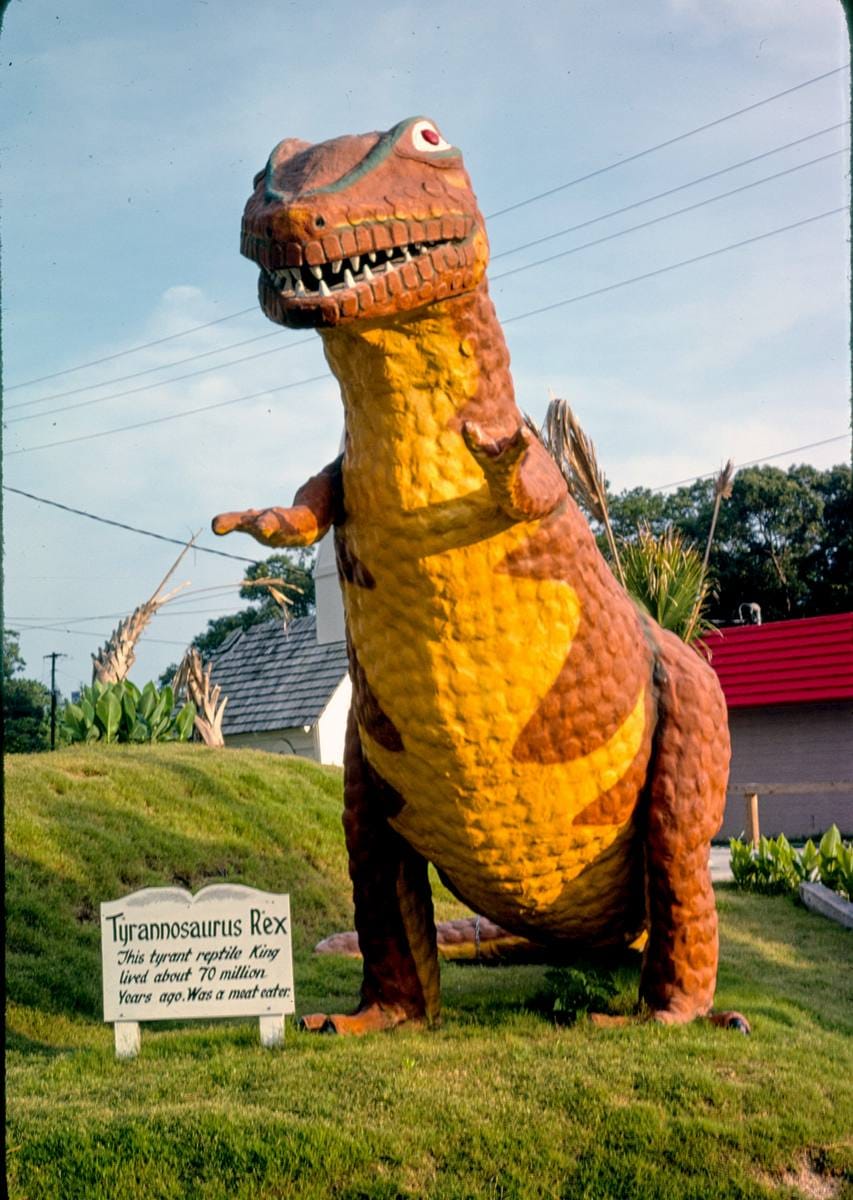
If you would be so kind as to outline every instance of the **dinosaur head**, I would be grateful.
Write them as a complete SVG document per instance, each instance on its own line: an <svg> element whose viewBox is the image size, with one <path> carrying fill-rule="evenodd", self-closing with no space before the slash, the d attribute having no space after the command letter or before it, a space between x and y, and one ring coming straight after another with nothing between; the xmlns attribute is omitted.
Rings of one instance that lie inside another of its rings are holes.
<svg viewBox="0 0 853 1200"><path fill-rule="evenodd" d="M255 177L255 189L244 210L241 252L260 266L259 296L262 309L271 320L290 327L328 327L355 320L387 317L472 290L482 280L489 254L485 227L459 150L446 142L433 122L419 116L402 121L387 132L340 137L317 145L287 138L274 149L264 170Z"/></svg>

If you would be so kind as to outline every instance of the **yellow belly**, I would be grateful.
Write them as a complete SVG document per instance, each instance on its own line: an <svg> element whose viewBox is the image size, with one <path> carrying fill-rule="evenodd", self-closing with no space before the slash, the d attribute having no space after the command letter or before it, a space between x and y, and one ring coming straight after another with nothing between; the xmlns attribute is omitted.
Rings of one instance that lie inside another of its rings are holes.
<svg viewBox="0 0 853 1200"><path fill-rule="evenodd" d="M471 906L501 922L569 934L591 918L590 904L612 909L613 895L626 883L629 825L574 826L576 816L623 777L642 747L645 729L645 692L628 701L628 717L605 744L581 759L549 765L514 760L513 747L565 663L581 617L578 596L568 583L519 578L499 570L505 556L531 534L531 526L515 526L485 538L419 558L402 531L397 539L352 527L349 535L359 559L368 566L377 584L372 590L347 585L346 602L350 633L371 689L401 735L404 751L388 751L362 730L365 753L372 765L402 796L406 805L392 824L418 851L441 868ZM580 885L568 887L592 862L602 866Z"/></svg>
<svg viewBox="0 0 853 1200"><path fill-rule="evenodd" d="M360 729L367 761L403 796L404 806L392 825L423 855L438 866L471 907L512 929L577 937L621 908L630 872L632 823L573 825L576 816L623 777L647 743L645 689L625 699L624 720L605 744L583 757L550 765L515 760L512 749L564 665L581 620L581 601L571 582L525 578L501 569L507 555L528 541L538 523L512 524L496 506L453 421L462 398L477 388L476 363L436 329L426 349L386 329L367 334L381 354L348 352L346 383L348 446L343 466L347 546L375 580L374 588L344 585L348 628L370 688L402 738L403 750L388 750ZM445 389L440 378L421 394L417 370L430 355L450 375Z"/></svg>

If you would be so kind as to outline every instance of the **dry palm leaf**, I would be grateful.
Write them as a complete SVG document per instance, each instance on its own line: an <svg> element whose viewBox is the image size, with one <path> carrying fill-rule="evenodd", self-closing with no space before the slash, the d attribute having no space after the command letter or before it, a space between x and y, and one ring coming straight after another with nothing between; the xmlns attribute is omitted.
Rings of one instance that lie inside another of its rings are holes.
<svg viewBox="0 0 853 1200"><path fill-rule="evenodd" d="M539 437L561 471L571 495L589 514L603 526L614 565L624 587L625 581L618 550L610 521L606 492L606 480L597 460L594 444L581 427L568 402L551 394L543 429L539 430L530 417L525 417L526 423Z"/></svg>
<svg viewBox="0 0 853 1200"><path fill-rule="evenodd" d="M194 725L205 744L212 747L224 747L224 739L221 728L224 711L228 701L227 697L221 698L221 685L211 686L212 666L203 667L199 651L192 646L186 653L173 679L173 688L176 696L184 694L196 707Z"/></svg>
<svg viewBox="0 0 853 1200"><path fill-rule="evenodd" d="M703 567L707 569L712 545L722 500L731 498L733 488L735 472L733 460L729 459L719 473L714 482L714 504L707 542L703 559Z"/></svg>
<svg viewBox="0 0 853 1200"><path fill-rule="evenodd" d="M188 580L164 595L162 590L196 539L197 533L188 542L149 599L137 608L126 618L120 622L107 642L93 656L93 681L107 684L121 681L126 678L135 660L135 646L154 614L164 605L190 584Z"/></svg>

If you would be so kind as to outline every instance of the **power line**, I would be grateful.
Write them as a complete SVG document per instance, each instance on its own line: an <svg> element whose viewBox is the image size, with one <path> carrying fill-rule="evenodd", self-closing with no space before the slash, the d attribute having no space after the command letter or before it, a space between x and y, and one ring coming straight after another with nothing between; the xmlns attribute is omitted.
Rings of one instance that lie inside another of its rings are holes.
<svg viewBox="0 0 853 1200"><path fill-rule="evenodd" d="M695 203L590 241L535 261L510 269L492 277L492 283L516 274L540 266L668 220L783 177L842 154L849 153L849 149L845 147L819 157Z"/></svg>
<svg viewBox="0 0 853 1200"><path fill-rule="evenodd" d="M608 293L622 287L662 275L670 271L694 264L742 247L801 227L839 213L847 212L846 207L842 206L766 232L676 263L572 297L502 320L504 325L587 299Z"/></svg>
<svg viewBox="0 0 853 1200"><path fill-rule="evenodd" d="M653 195L599 215L574 225L522 244L511 249L489 256L492 262L595 224L672 195L738 169L752 164L774 155L850 125L850 120L845 120L770 150L712 172Z"/></svg>
<svg viewBox="0 0 853 1200"><path fill-rule="evenodd" d="M134 346L126 350L112 354L56 372L10 385L5 385L5 390L9 391L39 383L123 357L142 350L171 341L248 314L257 312L257 306L252 306L221 318L192 327L177 333Z"/></svg>
<svg viewBox="0 0 853 1200"><path fill-rule="evenodd" d="M772 230L768 231L687 259L635 276L504 319L501 324L505 325L568 305L599 296L629 285L663 275L667 273L798 228L847 210L842 206ZM331 378L328 373L256 393L116 428L59 440L6 452L9 457L74 443L92 440L158 424L258 398L267 395Z"/></svg>
<svg viewBox="0 0 853 1200"><path fill-rule="evenodd" d="M740 470L750 466L780 458L803 451L847 439L850 435L846 433L829 438L795 447L741 463L734 464L736 470ZM647 490L654 492L662 491L668 488L688 485L702 479L711 478L717 475L719 470L713 471L653 487Z"/></svg>
<svg viewBox="0 0 853 1200"><path fill-rule="evenodd" d="M812 78L656 145L635 153L573 180L522 200L486 216L485 220L490 220L624 165L719 125L848 69L849 63ZM126 350L109 355L53 373L6 386L4 390L9 391L59 377L129 355L138 351L168 342L257 311L254 306L167 336L137 345ZM771 154L820 135L816 133L767 153ZM755 159L745 160L740 167L767 155L758 155ZM833 126L821 132L826 132L838 126ZM693 184L680 185L685 188ZM737 169L733 167L724 170Z"/></svg>
<svg viewBox="0 0 853 1200"><path fill-rule="evenodd" d="M849 68L849 63L805 81L662 142L537 194L507 206L488 215L486 220L492 220L505 214L594 178L717 126L844 71Z"/></svg>
<svg viewBox="0 0 853 1200"><path fill-rule="evenodd" d="M647 198L513 248L493 257L492 261L581 229L644 205L810 140L850 124L845 121L769 151ZM217 370L225 370L234 365L302 345L313 344L313 337L292 344L174 378L42 412L9 419L6 424L41 418L119 399ZM677 216L816 164L836 155L848 152L843 148L702 201L563 252L562 255L569 255ZM88 385L10 406L9 410L28 407L118 383L210 356L272 337L280 337L284 331L276 330L271 333L197 354L171 363L149 368L103 383ZM517 271L527 270L562 256L558 254L491 277L495 282Z"/></svg>
<svg viewBox="0 0 853 1200"><path fill-rule="evenodd" d="M70 411L133 395L196 377L212 371L224 370L233 366L277 353L283 352L309 343L314 344L314 338L307 338L290 344L236 359L227 363L205 368L176 377L144 385L140 387L47 411L11 419L8 424L45 417L60 412Z"/></svg>
<svg viewBox="0 0 853 1200"><path fill-rule="evenodd" d="M178 539L174 539L133 527L24 492L4 484L4 490L8 490L40 502L96 521L108 525L176 544L185 545ZM737 470L847 439L847 433L801 445L736 464ZM655 492L690 484L701 479L714 477L718 472L715 470L650 488L649 491ZM89 636L106 637L110 635L68 629L54 630L52 625L28 625L20 632L27 632L31 629L71 633L85 633ZM195 550L255 564L256 561L195 545ZM83 621L123 617L126 613L116 613L97 616L76 618L61 618L69 623ZM26 622L30 618L9 618L19 624ZM189 612L168 615L196 615L207 610L198 610L193 614ZM182 644L184 643L165 642L162 644ZM33 618L37 620L45 620L45 618Z"/></svg>
<svg viewBox="0 0 853 1200"><path fill-rule="evenodd" d="M186 539L177 539L96 515L64 504L41 497L20 489L4 484L2 489L46 505L107 525L153 538L169 543L182 546L186 546ZM237 561L255 564L261 560L249 558L214 549L201 546L196 543L192 546L194 551L218 556Z"/></svg>
<svg viewBox="0 0 853 1200"><path fill-rule="evenodd" d="M120 612L79 617L21 617L15 618L7 616L6 620L12 621L26 628L34 622L41 622L62 623L68 625L78 624L105 619L123 619L131 614L128 610ZM235 612L233 607L224 608L220 606L215 608L195 609L187 609L181 612L165 612L161 610L155 614L157 619L166 617L177 618L193 615L229 615ZM235 610L239 612L253 610ZM34 627L43 627L39 625Z"/></svg>
<svg viewBox="0 0 853 1200"><path fill-rule="evenodd" d="M159 371L165 370L251 344L274 337L281 337L286 330L278 329L271 332L189 356L185 358L147 368L95 384L84 385L61 393L55 393L39 398L7 406L8 410L15 410L79 394L99 388L110 386Z"/></svg>
<svg viewBox="0 0 853 1200"><path fill-rule="evenodd" d="M117 428L74 437L7 452L7 457L73 443L87 441L167 422L243 402L290 389L329 379L329 372L274 388L268 388L256 393L187 410Z"/></svg>
<svg viewBox="0 0 853 1200"><path fill-rule="evenodd" d="M86 631L61 628L51 625L30 626L21 632L43 631L88 637L98 639L110 639L114 631L106 633L94 631ZM150 637L145 635L146 642L186 647L187 643L183 641L168 640Z"/></svg>

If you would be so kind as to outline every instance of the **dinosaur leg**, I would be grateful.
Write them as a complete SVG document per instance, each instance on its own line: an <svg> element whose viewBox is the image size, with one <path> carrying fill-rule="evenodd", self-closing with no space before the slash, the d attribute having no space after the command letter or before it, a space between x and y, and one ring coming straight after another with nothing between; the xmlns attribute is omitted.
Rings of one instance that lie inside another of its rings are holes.
<svg viewBox="0 0 853 1200"><path fill-rule="evenodd" d="M344 823L354 892L355 922L364 965L361 1003L353 1015L316 1014L302 1019L304 1028L344 1034L359 1034L392 1027L408 1020L434 1022L438 1019L440 983L432 902L426 862L390 826L386 816L400 806L399 796L373 772L363 757L356 721L351 713L347 732Z"/></svg>
<svg viewBox="0 0 853 1200"><path fill-rule="evenodd" d="M660 689L660 714L655 763L650 785L646 847L646 885L649 937L644 956L640 992L656 1021L680 1024L701 1016L748 1033L749 1025L738 1013L712 1013L718 961L717 915L709 865L709 843L722 821L729 760L729 749L725 705L713 675L700 657L669 634L661 640L658 679Z"/></svg>
<svg viewBox="0 0 853 1200"><path fill-rule="evenodd" d="M263 544L275 547L295 547L312 545L326 533L331 524L341 522L343 514L343 502L340 457L301 486L295 495L293 505L288 508L273 507L261 510L248 510L218 514L212 521L213 532L221 536L234 531L246 532Z"/></svg>

